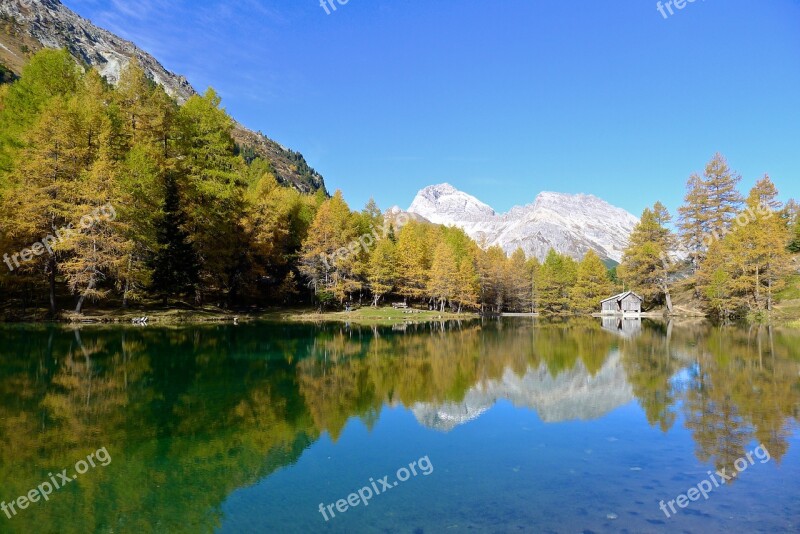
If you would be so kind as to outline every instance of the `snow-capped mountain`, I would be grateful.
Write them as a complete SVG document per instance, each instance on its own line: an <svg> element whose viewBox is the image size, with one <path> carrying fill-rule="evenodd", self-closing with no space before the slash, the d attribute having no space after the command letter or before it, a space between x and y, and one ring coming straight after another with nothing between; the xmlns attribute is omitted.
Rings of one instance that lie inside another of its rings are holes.
<svg viewBox="0 0 800 534"><path fill-rule="evenodd" d="M531 204L515 207L505 214L498 214L489 206L472 196L457 189L448 183L422 188L407 211L435 223L463 228L473 239L488 246L499 245L509 254L521 247L527 255L543 260L551 248L580 260L589 249L595 250L601 258L620 262L630 235L638 221L635 216L592 195L543 192Z"/></svg>
<svg viewBox="0 0 800 534"><path fill-rule="evenodd" d="M554 377L545 364L538 368L530 368L521 377L508 368L500 379L484 381L470 388L461 402L431 403L416 403L411 410L419 422L427 427L443 431L447 431L477 418L490 409L500 400L508 400L518 407L532 408L544 422L554 422L597 419L634 399L634 395L626 377L619 351L615 350L599 371L592 375L580 361L573 369L561 373Z"/></svg>

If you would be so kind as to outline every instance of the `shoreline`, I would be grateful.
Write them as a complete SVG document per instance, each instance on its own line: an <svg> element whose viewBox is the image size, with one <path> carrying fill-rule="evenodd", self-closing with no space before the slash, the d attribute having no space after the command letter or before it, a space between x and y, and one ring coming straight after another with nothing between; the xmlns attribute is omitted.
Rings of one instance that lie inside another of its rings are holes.
<svg viewBox="0 0 800 534"><path fill-rule="evenodd" d="M44 311L39 310L26 317L4 317L2 321L5 325L22 324L52 324L77 326L84 325L110 325L155 326L217 324L240 324L261 321L276 321L300 323L320 323L329 322L371 325L388 325L424 323L457 320L473 320L485 317L476 312L441 312L416 308L398 309L388 306L374 308L369 306L349 311L326 311L320 312L313 308L273 308L242 310L226 310L212 306L202 308L173 307L130 310L95 310L85 314L76 314L72 312L61 312L56 319L47 319ZM630 315L611 315L598 313L550 316L538 313L504 313L490 317L549 319L589 317L593 318L675 320L710 320L705 315L693 313L674 313L668 316L659 311ZM789 317L781 317L770 323L773 326L800 330L800 321ZM136 322L144 317L148 318L143 324Z"/></svg>

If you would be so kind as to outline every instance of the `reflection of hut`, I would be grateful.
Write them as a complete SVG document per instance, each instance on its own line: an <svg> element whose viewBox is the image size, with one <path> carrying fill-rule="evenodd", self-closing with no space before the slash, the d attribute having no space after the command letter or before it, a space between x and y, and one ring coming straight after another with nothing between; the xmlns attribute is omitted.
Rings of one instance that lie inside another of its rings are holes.
<svg viewBox="0 0 800 534"><path fill-rule="evenodd" d="M631 291L627 291L601 301L601 313L604 315L640 315L642 310L643 298Z"/></svg>
<svg viewBox="0 0 800 534"><path fill-rule="evenodd" d="M640 333L642 326L642 320L638 317L609 316L607 315L602 318L602 328L605 330L625 338L631 338Z"/></svg>

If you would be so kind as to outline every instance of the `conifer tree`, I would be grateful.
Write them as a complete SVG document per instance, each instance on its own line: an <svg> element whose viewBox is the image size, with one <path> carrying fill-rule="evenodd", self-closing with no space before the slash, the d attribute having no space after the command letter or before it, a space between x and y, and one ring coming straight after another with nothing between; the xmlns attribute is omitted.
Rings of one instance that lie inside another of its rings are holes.
<svg viewBox="0 0 800 534"><path fill-rule="evenodd" d="M458 304L458 310L459 314L463 308L476 309L479 305L478 301L479 289L479 278L476 266L475 252L471 252L470 254L463 256L459 262L454 299Z"/></svg>
<svg viewBox="0 0 800 534"><path fill-rule="evenodd" d="M500 246L492 246L483 251L479 256L478 263L478 271L480 283L480 299L481 309L500 314L505 307L508 299L508 270L507 265L508 257Z"/></svg>
<svg viewBox="0 0 800 534"><path fill-rule="evenodd" d="M373 299L372 305L376 306L384 296L392 291L396 287L397 274L396 245L389 238L379 240L369 260L368 273L368 283Z"/></svg>
<svg viewBox="0 0 800 534"><path fill-rule="evenodd" d="M706 237L709 233L709 221L708 210L709 202L707 193L701 177L696 174L692 174L687 183L687 191L684 201L684 205L679 208L679 222L678 227L682 244L690 253L693 271L697 270L704 255L707 243Z"/></svg>
<svg viewBox="0 0 800 534"><path fill-rule="evenodd" d="M537 311L539 300L539 275L541 264L536 256L526 260L526 267L529 279L531 282L530 308L528 311L532 313Z"/></svg>
<svg viewBox="0 0 800 534"><path fill-rule="evenodd" d="M26 133L42 116L49 101L55 97L67 98L75 92L80 82L80 67L66 50L54 50L45 48L35 54L24 68L21 77L14 83L9 86L3 101L3 108L0 112L0 175L14 170L14 153L25 145Z"/></svg>
<svg viewBox="0 0 800 534"><path fill-rule="evenodd" d="M124 267L117 283L122 295L123 307L127 306L129 301L142 299L153 282L164 297L168 294L181 295L190 290L194 293L199 261L188 243L188 235L180 236L187 228L164 227L160 224L186 223L184 207L180 201L177 164L180 158L176 141L179 136L176 120L178 106L162 88L149 79L137 61L133 60L122 72L113 94L113 119L119 123L120 142L126 153L121 157L117 184L119 203L114 205L119 215L115 224L128 240L123 261ZM166 246L168 251L181 251L189 256L167 259L159 246ZM167 190L172 196L169 207L171 214L165 214ZM157 265L162 269L154 282L153 268Z"/></svg>
<svg viewBox="0 0 800 534"><path fill-rule="evenodd" d="M714 236L723 236L730 228L732 222L739 212L742 205L742 198L737 188L742 177L732 172L727 162L721 154L717 153L708 164L705 170L703 184L706 190L707 205L708 231Z"/></svg>
<svg viewBox="0 0 800 534"><path fill-rule="evenodd" d="M624 253L622 262L618 269L618 276L624 280L629 287L638 293L650 304L657 303L663 300L668 312L672 312L672 302L670 288L671 280L676 268L669 258L670 252L673 248L673 237L670 230L665 225L672 219L662 203L657 202L652 209L646 207L629 240L629 245Z"/></svg>
<svg viewBox="0 0 800 534"><path fill-rule="evenodd" d="M791 253L800 253L800 205L793 199L789 199L785 208L785 217L790 233L790 242L788 248Z"/></svg>
<svg viewBox="0 0 800 534"><path fill-rule="evenodd" d="M234 288L236 276L233 271L238 265L235 260L237 247L244 242L238 216L243 212L243 188L239 181L243 168L243 161L235 153L232 136L233 121L220 106L221 99L212 88L202 96L194 95L180 108L178 119L182 133L181 148L183 156L179 173L179 198L187 217L186 230L200 262L200 278L203 283L197 286L196 301L201 302L205 291L230 291Z"/></svg>
<svg viewBox="0 0 800 534"><path fill-rule="evenodd" d="M532 307L533 287L533 280L529 270L525 253L521 248L517 248L508 261L509 308L521 312L530 311Z"/></svg>
<svg viewBox="0 0 800 534"><path fill-rule="evenodd" d="M562 255L551 248L539 271L539 302L540 310L546 314L565 314L571 312L571 292L577 280L577 263L570 257Z"/></svg>
<svg viewBox="0 0 800 534"><path fill-rule="evenodd" d="M430 262L431 254L428 247L427 229L425 224L415 221L410 221L401 228L397 235L398 292L406 298L414 300L423 298L426 293L429 277Z"/></svg>
<svg viewBox="0 0 800 534"><path fill-rule="evenodd" d="M200 260L190 242L190 236L186 230L187 218L181 206L176 180L168 173L165 183L165 195L163 209L156 223L157 229L156 239L158 248L153 262L152 289L159 293L166 303L168 296L193 295L197 293L197 286L199 282Z"/></svg>
<svg viewBox="0 0 800 534"><path fill-rule="evenodd" d="M427 293L433 302L439 306L440 311L444 311L446 305L452 302L458 291L458 264L454 253L451 246L446 242L440 242L434 252L427 289Z"/></svg>
<svg viewBox="0 0 800 534"><path fill-rule="evenodd" d="M65 186L65 196L73 210L72 218L74 231L57 248L68 256L60 267L71 293L77 296L76 313L80 313L86 299L97 300L104 298L113 288L111 281L119 279L122 274L126 255L131 244L115 224L116 212L114 205L119 199L115 197L120 154L118 141L119 131L107 108L109 89L96 71L90 71L84 78L82 87L74 98L73 103L80 122L78 127L86 143L86 168L77 180Z"/></svg>
<svg viewBox="0 0 800 534"><path fill-rule="evenodd" d="M22 250L50 235L55 235L73 221L75 214L71 201L76 187L75 182L88 166L90 152L81 128L80 115L68 97L55 96L43 104L41 116L24 136L24 147L15 154L13 165L15 169L3 198L3 212L10 223L6 230L6 234L16 250ZM39 272L47 282L51 315L56 312L56 283L59 261L63 253L52 245L47 252L29 258L18 266L18 272Z"/></svg>
<svg viewBox="0 0 800 534"><path fill-rule="evenodd" d="M608 270L594 250L590 249L578 265L576 285L572 294L572 308L579 313L589 313L597 309L601 301L612 294L613 286L608 275Z"/></svg>
<svg viewBox="0 0 800 534"><path fill-rule="evenodd" d="M343 198L341 191L336 191L333 197L321 205L310 227L300 254L300 272L308 278L315 292L323 301L330 296L343 303L354 288L350 270L352 261L351 257L355 252L351 245L358 244L356 228L349 208Z"/></svg>

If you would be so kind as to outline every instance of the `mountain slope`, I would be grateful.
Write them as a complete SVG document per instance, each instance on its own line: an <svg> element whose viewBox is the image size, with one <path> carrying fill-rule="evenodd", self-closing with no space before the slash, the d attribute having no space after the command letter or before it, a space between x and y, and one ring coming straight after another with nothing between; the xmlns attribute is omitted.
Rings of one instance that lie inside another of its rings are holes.
<svg viewBox="0 0 800 534"><path fill-rule="evenodd" d="M490 207L472 196L460 191L447 183L424 188L417 194L408 211L435 223L461 227L474 239L489 246L499 245L509 254L521 247L528 255L543 260L551 248L580 260L589 249L595 250L602 259L620 262L630 234L639 220L626 211L591 195L572 195L548 192L541 193L531 205L513 207L508 213L498 214Z"/></svg>
<svg viewBox="0 0 800 534"><path fill-rule="evenodd" d="M6 70L18 76L28 58L34 52L42 48L66 48L82 65L94 67L111 83L116 83L122 71L134 57L152 80L159 84L178 102L184 102L196 92L186 78L166 70L155 58L132 43L96 26L72 11L57 0L0 0L0 76L11 79L11 75L3 75ZM233 137L246 155L266 157L271 161L279 180L304 192L310 192L325 188L323 177L309 167L302 155L284 147L260 133L254 132L236 123Z"/></svg>

